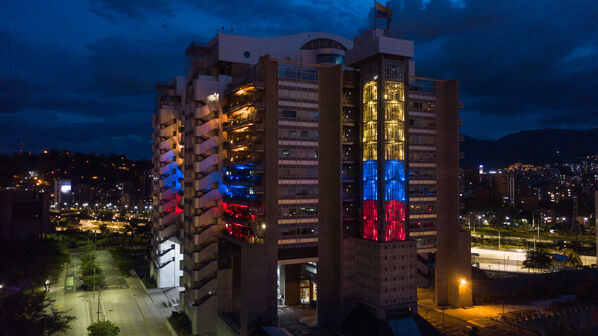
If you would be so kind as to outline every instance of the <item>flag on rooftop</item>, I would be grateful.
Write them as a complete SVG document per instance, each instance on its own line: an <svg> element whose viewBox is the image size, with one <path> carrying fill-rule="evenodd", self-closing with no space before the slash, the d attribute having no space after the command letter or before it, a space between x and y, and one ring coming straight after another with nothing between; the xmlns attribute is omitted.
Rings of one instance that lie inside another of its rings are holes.
<svg viewBox="0 0 598 336"><path fill-rule="evenodd" d="M381 4L376 1L375 16L377 18L386 18L390 19L392 15L392 10L388 7L385 6Z"/></svg>

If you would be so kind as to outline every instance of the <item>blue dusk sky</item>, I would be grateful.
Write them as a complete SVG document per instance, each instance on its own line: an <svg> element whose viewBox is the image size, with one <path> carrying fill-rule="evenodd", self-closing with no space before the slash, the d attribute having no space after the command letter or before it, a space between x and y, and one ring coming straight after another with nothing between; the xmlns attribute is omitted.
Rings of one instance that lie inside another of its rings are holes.
<svg viewBox="0 0 598 336"><path fill-rule="evenodd" d="M20 149L35 152L51 148L75 151L124 154L134 159L151 157L151 117L155 107L154 84L184 73L184 50L191 41L208 42L221 27L236 34L255 36L276 36L308 31L324 31L350 38L370 26L372 1L336 0L332 1L300 0L281 1L101 0L4 0L0 5L0 153L12 153ZM572 1L552 0L521 1L473 0L390 1L394 16L391 28L392 35L415 41L416 70L420 76L460 80L460 97L464 104L462 133L473 137L494 139L521 130L545 128L585 129L598 127L598 2L587 0Z"/></svg>

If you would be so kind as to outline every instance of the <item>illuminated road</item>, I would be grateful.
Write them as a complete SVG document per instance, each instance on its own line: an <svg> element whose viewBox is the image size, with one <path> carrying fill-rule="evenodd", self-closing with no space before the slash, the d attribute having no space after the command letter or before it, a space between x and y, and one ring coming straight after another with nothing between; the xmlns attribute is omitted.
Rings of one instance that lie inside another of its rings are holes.
<svg viewBox="0 0 598 336"><path fill-rule="evenodd" d="M98 299L97 292L86 292L73 290L77 285L77 271L80 264L79 253L71 253L71 261L57 284L51 288L50 294L56 301L56 305L62 309L70 310L68 314L76 317L71 323L71 328L66 334L70 336L88 336L86 328L89 324L99 319L107 319L115 323L121 330L120 336L134 336L138 335L159 336L167 336L171 335L166 326L166 320L159 313L150 298L145 292L137 278L129 277L122 277L114 265L111 255L106 251L97 251L97 262L102 268L107 277L107 288L100 292L99 311L98 316ZM67 286L67 277L73 277L74 281L73 288Z"/></svg>
<svg viewBox="0 0 598 336"><path fill-rule="evenodd" d="M528 273L537 271L525 268L521 265L526 258L527 251L522 249L501 250L476 247L471 247L472 261L479 263L479 268L486 270ZM592 256L579 256L584 265L588 265L596 264L596 257Z"/></svg>

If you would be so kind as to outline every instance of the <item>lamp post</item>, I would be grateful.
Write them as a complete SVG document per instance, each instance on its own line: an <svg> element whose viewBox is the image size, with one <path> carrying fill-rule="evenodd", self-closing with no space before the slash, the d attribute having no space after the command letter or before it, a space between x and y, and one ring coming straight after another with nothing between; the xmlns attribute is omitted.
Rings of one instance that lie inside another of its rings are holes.
<svg viewBox="0 0 598 336"><path fill-rule="evenodd" d="M500 251L500 244L501 246L500 242L501 238L501 234L499 230L496 230L496 231L498 234L498 248Z"/></svg>
<svg viewBox="0 0 598 336"><path fill-rule="evenodd" d="M445 311L446 307L444 305L442 308L442 325L443 335L445 331Z"/></svg>

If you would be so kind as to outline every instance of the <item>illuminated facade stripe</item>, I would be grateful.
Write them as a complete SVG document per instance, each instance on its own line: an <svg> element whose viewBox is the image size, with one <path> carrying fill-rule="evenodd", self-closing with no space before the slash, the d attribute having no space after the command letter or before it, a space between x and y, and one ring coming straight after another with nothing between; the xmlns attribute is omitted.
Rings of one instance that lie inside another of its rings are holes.
<svg viewBox="0 0 598 336"><path fill-rule="evenodd" d="M406 168L405 163L406 149L405 103L404 64L401 60L385 58L382 63L384 70L384 81L377 80L381 70L377 62L372 62L363 76L371 76L372 80L366 78L362 85L362 137L361 141L362 155L362 205L363 215L362 222L364 239L391 241L406 239ZM379 105L379 90L383 90L383 110ZM378 167L384 168L383 177L384 181L379 181ZM383 189L384 200L379 199L379 187ZM384 217L379 217L379 211L384 211ZM384 202L383 207L379 207L379 202ZM384 230L383 235L379 236L380 230ZM378 123L383 119L383 127ZM384 113L382 117L378 117L379 113ZM379 141L384 142L381 147ZM377 133L383 130L384 134Z"/></svg>

